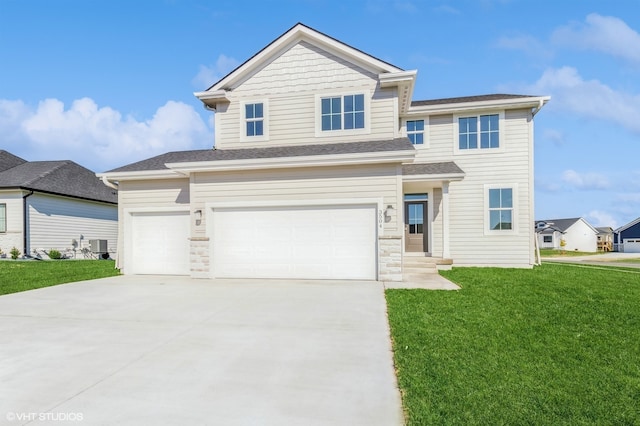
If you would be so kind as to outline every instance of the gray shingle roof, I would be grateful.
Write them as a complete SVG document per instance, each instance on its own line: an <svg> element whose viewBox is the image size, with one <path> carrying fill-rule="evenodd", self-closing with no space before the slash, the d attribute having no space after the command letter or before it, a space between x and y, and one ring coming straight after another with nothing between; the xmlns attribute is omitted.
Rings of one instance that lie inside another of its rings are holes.
<svg viewBox="0 0 640 426"><path fill-rule="evenodd" d="M425 106L458 103L478 102L482 101L503 100L532 97L531 95L503 94L486 94L488 95L483 95L459 97L424 100L412 101L411 106Z"/></svg>
<svg viewBox="0 0 640 426"><path fill-rule="evenodd" d="M4 150L0 150L0 172L17 166L26 162L27 161L10 153Z"/></svg>
<svg viewBox="0 0 640 426"><path fill-rule="evenodd" d="M550 227L540 232L543 234L553 234L553 232L558 231L563 232L563 233L575 223L582 218L568 218L566 219L556 219L544 220L544 222L549 223L554 223Z"/></svg>
<svg viewBox="0 0 640 426"><path fill-rule="evenodd" d="M18 188L90 200L112 203L117 203L117 196L116 191L104 185L93 172L72 161L66 160L62 161L48 161L24 162L0 172L0 188Z"/></svg>
<svg viewBox="0 0 640 426"><path fill-rule="evenodd" d="M431 175L454 174L465 173L453 162L440 162L436 163L412 164L407 165L403 165L402 169L403 175Z"/></svg>
<svg viewBox="0 0 640 426"><path fill-rule="evenodd" d="M220 161L293 157L306 156L351 154L375 152L415 150L408 138L398 138L390 140L340 143L330 143L310 145L269 147L261 148L229 149L215 149L171 152L111 170L105 173L162 170L167 170L166 163L196 162L205 161Z"/></svg>

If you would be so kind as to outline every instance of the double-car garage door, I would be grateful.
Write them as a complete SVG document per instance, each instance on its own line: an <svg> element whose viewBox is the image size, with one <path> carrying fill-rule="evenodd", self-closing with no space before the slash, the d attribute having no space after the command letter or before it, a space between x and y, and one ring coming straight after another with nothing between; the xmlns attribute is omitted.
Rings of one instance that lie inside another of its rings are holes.
<svg viewBox="0 0 640 426"><path fill-rule="evenodd" d="M627 253L640 253L640 238L634 238L630 239L625 239L623 240L624 246L624 252Z"/></svg>
<svg viewBox="0 0 640 426"><path fill-rule="evenodd" d="M334 205L326 206L231 208L216 208L211 217L213 223L208 223L211 239L211 260L212 276L218 278L287 278L310 279L376 279L377 238L376 233L376 208L372 205ZM133 215L133 272L140 274L189 274L189 214L185 213L149 213Z"/></svg>

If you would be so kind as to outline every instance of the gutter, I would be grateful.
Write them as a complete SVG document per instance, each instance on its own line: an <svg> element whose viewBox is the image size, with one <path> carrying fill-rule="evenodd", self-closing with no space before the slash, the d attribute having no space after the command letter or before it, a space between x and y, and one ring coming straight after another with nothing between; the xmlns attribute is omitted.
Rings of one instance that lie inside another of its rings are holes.
<svg viewBox="0 0 640 426"><path fill-rule="evenodd" d="M532 118L541 110L545 103L544 99L540 99L539 102L538 106L535 107L532 112Z"/></svg>
<svg viewBox="0 0 640 426"><path fill-rule="evenodd" d="M114 182L109 181L106 175L101 176L101 178L104 185L115 190L118 190L118 185L113 183Z"/></svg>
<svg viewBox="0 0 640 426"><path fill-rule="evenodd" d="M27 248L28 244L28 234L27 236L28 228L28 214L27 201L26 199L35 193L32 189L28 194L23 195L22 199L23 201L23 256L28 256Z"/></svg>

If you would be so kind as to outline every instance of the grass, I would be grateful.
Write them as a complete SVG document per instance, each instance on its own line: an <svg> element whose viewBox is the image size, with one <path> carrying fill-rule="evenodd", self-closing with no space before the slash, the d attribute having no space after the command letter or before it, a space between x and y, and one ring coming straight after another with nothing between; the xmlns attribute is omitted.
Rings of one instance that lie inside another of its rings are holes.
<svg viewBox="0 0 640 426"><path fill-rule="evenodd" d="M545 425L640 424L640 274L583 268L559 264L545 264L532 270L488 268L455 268L442 274L462 287L461 291L386 290L396 366L408 424L521 425Z"/></svg>
<svg viewBox="0 0 640 426"><path fill-rule="evenodd" d="M75 260L53 261L24 261L2 260L0 264L0 295L13 293L71 282L119 275L119 271L114 268L114 261L104 260Z"/></svg>
<svg viewBox="0 0 640 426"><path fill-rule="evenodd" d="M627 258L623 259L616 259L615 262L626 263L640 263L640 258Z"/></svg>
<svg viewBox="0 0 640 426"><path fill-rule="evenodd" d="M540 253L541 257L562 257L583 256L587 256L592 255L603 254L603 252L591 252L571 251L555 249L540 249Z"/></svg>

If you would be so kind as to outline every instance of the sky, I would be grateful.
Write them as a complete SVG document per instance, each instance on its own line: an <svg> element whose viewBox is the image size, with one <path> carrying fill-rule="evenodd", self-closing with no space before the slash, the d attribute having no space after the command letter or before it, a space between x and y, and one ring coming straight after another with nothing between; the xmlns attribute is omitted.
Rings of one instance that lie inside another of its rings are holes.
<svg viewBox="0 0 640 426"><path fill-rule="evenodd" d="M350 0L245 1L229 0L0 0L0 147L29 161L70 159L98 173L169 151L211 148L214 144L213 116L192 93L205 89L299 22L404 69L419 71L413 100L500 93L552 96L550 102L535 116L535 219L583 217L594 226L621 226L640 216L640 4L638 0L579 1L459 0Z"/></svg>

